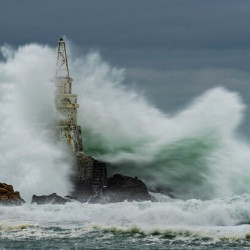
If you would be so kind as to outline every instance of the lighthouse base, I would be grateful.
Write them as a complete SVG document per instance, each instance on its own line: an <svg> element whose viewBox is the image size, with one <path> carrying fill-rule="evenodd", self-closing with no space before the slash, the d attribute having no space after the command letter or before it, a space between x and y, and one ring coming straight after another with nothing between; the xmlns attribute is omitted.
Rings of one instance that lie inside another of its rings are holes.
<svg viewBox="0 0 250 250"><path fill-rule="evenodd" d="M106 164L97 160L90 156L87 156L82 153L78 153L76 156L77 158L75 169L74 183L75 185L74 196L79 197L83 197L92 196L98 193L98 192L102 192L102 190L106 185L107 177L106 168Z"/></svg>

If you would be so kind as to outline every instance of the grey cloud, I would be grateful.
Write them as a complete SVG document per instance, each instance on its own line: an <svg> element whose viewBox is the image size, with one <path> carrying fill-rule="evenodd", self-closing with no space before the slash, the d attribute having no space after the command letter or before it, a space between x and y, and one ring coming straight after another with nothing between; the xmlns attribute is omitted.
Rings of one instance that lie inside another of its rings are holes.
<svg viewBox="0 0 250 250"><path fill-rule="evenodd" d="M248 25L250 21L250 2L242 0L235 1L231 0L200 1L190 0L159 0L155 1L149 0L109 0L103 1L81 0L55 0L51 1L47 0L34 1L24 0L20 1L11 0L0 2L0 22L1 38L0 43L7 42L18 44L31 41L53 43L59 35L65 34L77 43L87 46L126 48L216 48L224 49L227 48L238 48L247 47L250 39L250 34L248 31Z"/></svg>

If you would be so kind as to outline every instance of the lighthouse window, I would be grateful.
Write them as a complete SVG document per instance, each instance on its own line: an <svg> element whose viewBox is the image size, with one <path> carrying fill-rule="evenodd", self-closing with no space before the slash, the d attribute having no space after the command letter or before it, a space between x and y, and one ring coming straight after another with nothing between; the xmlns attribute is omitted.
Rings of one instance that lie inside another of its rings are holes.
<svg viewBox="0 0 250 250"><path fill-rule="evenodd" d="M71 102L69 98L64 98L63 100L62 98L62 103L69 103L70 105Z"/></svg>

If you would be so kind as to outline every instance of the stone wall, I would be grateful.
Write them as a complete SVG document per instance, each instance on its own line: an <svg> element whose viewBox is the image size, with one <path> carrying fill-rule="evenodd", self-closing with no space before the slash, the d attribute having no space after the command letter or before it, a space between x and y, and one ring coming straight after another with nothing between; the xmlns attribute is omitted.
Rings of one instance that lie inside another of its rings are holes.
<svg viewBox="0 0 250 250"><path fill-rule="evenodd" d="M56 79L57 93L60 94L71 94L72 83L73 79L69 77L57 77Z"/></svg>

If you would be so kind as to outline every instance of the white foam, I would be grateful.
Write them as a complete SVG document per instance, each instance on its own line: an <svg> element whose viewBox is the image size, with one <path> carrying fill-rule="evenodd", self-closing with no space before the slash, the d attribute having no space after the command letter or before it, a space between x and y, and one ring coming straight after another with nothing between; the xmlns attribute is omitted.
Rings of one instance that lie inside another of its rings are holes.
<svg viewBox="0 0 250 250"><path fill-rule="evenodd" d="M99 204L92 204L68 203L65 205L25 205L18 207L0 207L0 231L5 237L10 238L19 236L20 237L62 237L66 235L70 237L78 237L88 232L104 230L107 232L120 233L140 233L146 235L158 234L163 235L173 234L178 237L208 237L217 239L224 238L233 238L238 239L248 237L250 226L246 224L250 219L250 195L243 195L227 199L213 200L209 201L191 200L185 202L180 200L173 200L166 202L127 202L108 204L103 205Z"/></svg>
<svg viewBox="0 0 250 250"><path fill-rule="evenodd" d="M0 129L0 181L13 185L15 190L20 191L23 198L30 202L32 194L48 194L54 192L60 193L64 195L68 194L71 189L71 185L69 181L70 168L72 159L66 149L57 142L54 129L57 121L57 114L54 105L54 92L55 88L52 80L54 76L55 54L51 48L33 44L20 47L17 51L12 51L6 52L11 49L2 46L2 51L5 51L6 61L0 63L0 90L1 94L0 103L0 116L1 120Z"/></svg>
<svg viewBox="0 0 250 250"><path fill-rule="evenodd" d="M165 185L171 188L178 197L211 199L217 197L228 197L250 191L250 171L248 165L250 161L250 146L238 138L235 133L243 117L245 108L239 95L220 87L208 91L196 99L182 111L173 116L169 117L151 104L139 93L133 89L129 89L123 84L124 76L124 71L113 67L103 61L98 53L91 53L86 56L70 57L70 68L71 76L74 80L73 87L73 93L77 93L80 105L79 114L79 122L82 126L85 151L104 161L119 164L129 162L118 167L115 171L142 178L152 188ZM55 48L34 44L30 44L14 50L7 46L2 47L2 53L7 59L0 63L0 116L1 120L0 129L0 181L12 184L26 200L30 200L32 194L46 194L54 192L61 194L68 194L72 188L69 179L72 160L67 151L57 141L53 131L57 122L58 116L54 106L54 85L53 80L55 69Z"/></svg>

